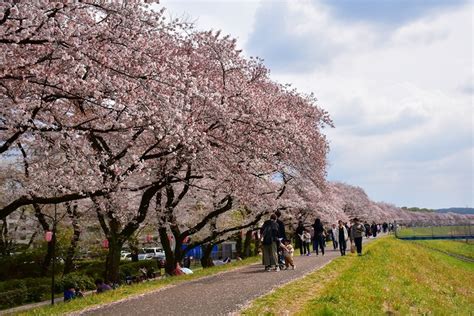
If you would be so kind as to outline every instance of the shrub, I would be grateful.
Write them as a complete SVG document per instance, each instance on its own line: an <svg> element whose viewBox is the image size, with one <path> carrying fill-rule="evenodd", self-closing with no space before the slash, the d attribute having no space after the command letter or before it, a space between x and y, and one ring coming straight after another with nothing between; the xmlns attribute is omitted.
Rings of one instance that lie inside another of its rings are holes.
<svg viewBox="0 0 474 316"><path fill-rule="evenodd" d="M47 278L26 278L18 280L10 280L0 283L0 308L6 308L16 306L25 303L42 301L49 292L51 287L51 279Z"/></svg>
<svg viewBox="0 0 474 316"><path fill-rule="evenodd" d="M80 271L81 273L86 275L94 279L99 278L104 278L105 266L105 262L100 260L85 260L77 262L76 267L76 271Z"/></svg>
<svg viewBox="0 0 474 316"><path fill-rule="evenodd" d="M0 291L0 309L4 309L20 305L27 301L27 291L25 286L23 284L23 286L13 290L4 291Z"/></svg>
<svg viewBox="0 0 474 316"><path fill-rule="evenodd" d="M44 253L37 249L23 253L5 257L0 258L0 280L5 280L26 278L30 278L41 277L41 266L44 259ZM56 260L55 265L55 271L61 271L63 267L63 263L60 262L60 260Z"/></svg>
<svg viewBox="0 0 474 316"><path fill-rule="evenodd" d="M62 292L66 289L73 287L77 287L81 289L90 290L94 289L95 288L94 279L93 277L80 273L71 273L64 276L63 279L58 282L57 289Z"/></svg>
<svg viewBox="0 0 474 316"><path fill-rule="evenodd" d="M131 276L139 274L139 271L140 267L145 267L148 271L152 268L156 271L158 266L156 260L141 260L143 261L135 262L131 262L125 263L120 265L120 277L123 281L127 275Z"/></svg>

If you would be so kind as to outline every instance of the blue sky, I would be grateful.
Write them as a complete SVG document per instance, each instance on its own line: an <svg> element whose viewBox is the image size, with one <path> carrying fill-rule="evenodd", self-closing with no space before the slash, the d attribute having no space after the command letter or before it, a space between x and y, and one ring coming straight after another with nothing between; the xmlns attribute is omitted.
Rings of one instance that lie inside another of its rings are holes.
<svg viewBox="0 0 474 316"><path fill-rule="evenodd" d="M424 16L428 13L438 10L442 10L449 9L468 2L465 0L324 0L320 2L328 6L334 16L342 20L355 21L366 21L372 23L376 23L384 25L401 25Z"/></svg>
<svg viewBox="0 0 474 316"><path fill-rule="evenodd" d="M454 206L474 206L473 84L473 1L465 0L336 0L274 1L266 0L244 1L191 1L161 0L171 17L184 17L194 22L199 29L218 29L236 38L245 55L262 57L270 69L272 78L282 83L290 83L303 92L314 92L323 108L329 111L336 125L336 129L326 130L331 148L329 159L329 179L362 186L373 200L390 202L400 206L413 206L439 208Z"/></svg>

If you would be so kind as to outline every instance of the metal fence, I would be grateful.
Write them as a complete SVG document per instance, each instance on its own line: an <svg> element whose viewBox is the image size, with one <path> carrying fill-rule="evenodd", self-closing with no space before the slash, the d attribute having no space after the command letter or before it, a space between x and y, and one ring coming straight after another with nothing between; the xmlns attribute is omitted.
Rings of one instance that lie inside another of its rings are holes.
<svg viewBox="0 0 474 316"><path fill-rule="evenodd" d="M449 225L425 224L427 225L419 224L414 224L406 223L404 224L397 224L395 230L395 236L400 239L416 240L431 239L474 239L474 228L472 224L455 224Z"/></svg>

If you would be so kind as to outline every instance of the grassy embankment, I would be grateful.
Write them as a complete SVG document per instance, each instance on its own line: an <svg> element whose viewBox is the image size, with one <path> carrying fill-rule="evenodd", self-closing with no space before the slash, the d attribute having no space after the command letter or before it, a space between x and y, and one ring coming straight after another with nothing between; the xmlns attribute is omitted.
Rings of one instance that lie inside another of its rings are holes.
<svg viewBox="0 0 474 316"><path fill-rule="evenodd" d="M258 262L262 257L252 257L240 261L236 261L226 265L212 267L207 269L195 270L194 274L182 276L165 278L128 286L123 286L115 290L98 295L94 294L89 295L81 299L77 299L67 303L59 303L53 306L47 306L34 309L19 313L16 315L61 315L82 310L86 308L103 304L109 303L130 297L146 293L155 291L166 286L173 285L199 278L216 274L220 272L227 271L250 264Z"/></svg>
<svg viewBox="0 0 474 316"><path fill-rule="evenodd" d="M403 227L399 228L398 232L398 236L402 237L423 236L459 236L470 235L470 230L474 229L468 225L454 225L452 226L439 226L417 227Z"/></svg>
<svg viewBox="0 0 474 316"><path fill-rule="evenodd" d="M464 240L420 240L415 242L426 247L437 249L455 255L459 255L467 258L474 259L474 242L471 240L467 242Z"/></svg>
<svg viewBox="0 0 474 316"><path fill-rule="evenodd" d="M470 315L474 309L474 265L420 246L412 242L397 240L391 236L374 241L366 246L362 258L352 254L335 260L324 268L256 300L241 314L248 315L377 315L387 314L391 315L424 314L447 315ZM469 243L472 253L474 245Z"/></svg>

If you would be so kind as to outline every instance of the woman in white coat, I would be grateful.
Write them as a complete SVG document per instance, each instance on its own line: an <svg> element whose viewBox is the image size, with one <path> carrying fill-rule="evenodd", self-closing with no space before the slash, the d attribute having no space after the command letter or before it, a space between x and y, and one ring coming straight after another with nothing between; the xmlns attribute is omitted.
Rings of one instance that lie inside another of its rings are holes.
<svg viewBox="0 0 474 316"><path fill-rule="evenodd" d="M347 243L349 236L348 237L348 232L346 228L341 220L339 220L338 223L338 230L337 235L339 244L339 248L341 253L341 256L344 256L346 252L347 247Z"/></svg>

